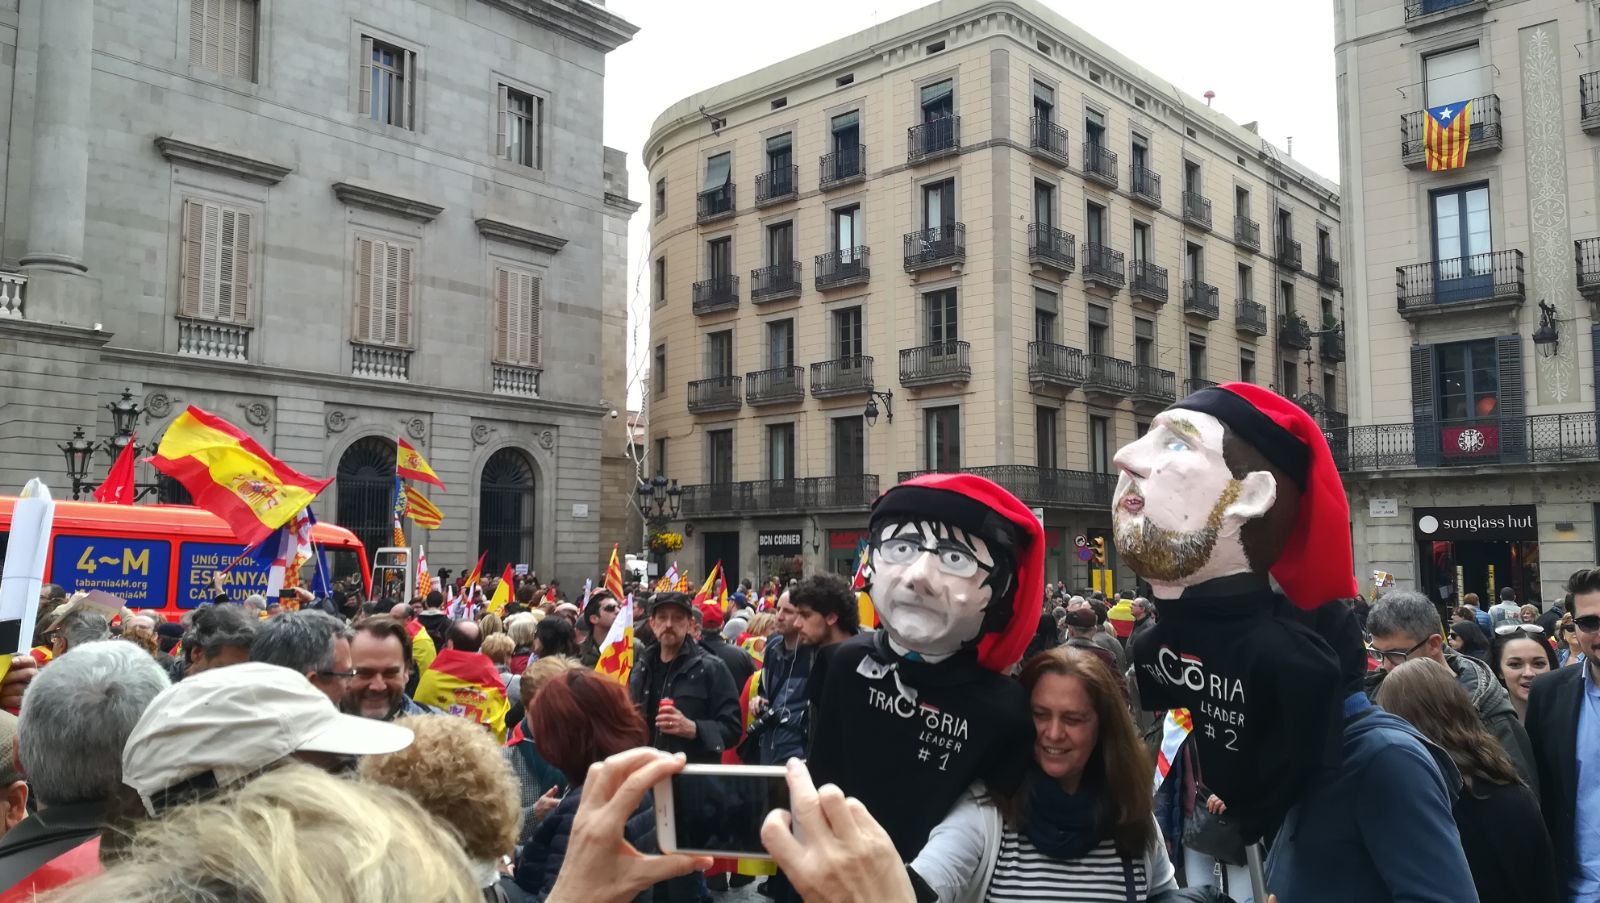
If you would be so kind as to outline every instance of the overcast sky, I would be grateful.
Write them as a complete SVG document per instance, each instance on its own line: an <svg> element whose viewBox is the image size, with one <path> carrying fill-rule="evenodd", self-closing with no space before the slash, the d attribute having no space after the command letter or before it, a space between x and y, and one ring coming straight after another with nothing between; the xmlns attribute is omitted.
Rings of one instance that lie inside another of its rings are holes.
<svg viewBox="0 0 1600 903"><path fill-rule="evenodd" d="M1260 134L1282 148L1293 138L1293 157L1330 179L1338 179L1337 133L1331 0L1119 0L1093 3L1044 0L1047 6L1194 97L1215 91L1214 108L1238 122L1260 121ZM637 381L647 329L648 180L640 153L654 119L669 105L689 95L927 5L923 0L807 0L785 4L769 0L607 0L606 6L640 28L633 41L608 56L603 140L629 154L631 196L646 205L632 219L629 250L630 348L634 347L629 406L640 403Z"/></svg>

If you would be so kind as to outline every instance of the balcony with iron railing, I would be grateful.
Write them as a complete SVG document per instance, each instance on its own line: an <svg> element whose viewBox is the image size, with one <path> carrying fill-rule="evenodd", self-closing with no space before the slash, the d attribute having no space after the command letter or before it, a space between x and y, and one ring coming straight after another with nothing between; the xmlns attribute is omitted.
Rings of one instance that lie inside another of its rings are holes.
<svg viewBox="0 0 1600 903"><path fill-rule="evenodd" d="M1185 397L1206 388L1212 388L1219 384L1211 380L1192 378L1184 380L1184 389Z"/></svg>
<svg viewBox="0 0 1600 903"><path fill-rule="evenodd" d="M1236 303L1235 325L1238 332L1260 336L1266 336L1268 332L1268 316L1266 307L1262 304L1249 299L1239 299Z"/></svg>
<svg viewBox="0 0 1600 903"><path fill-rule="evenodd" d="M1208 231L1212 229L1212 206L1210 200L1197 192L1185 191L1183 195L1183 220L1190 225Z"/></svg>
<svg viewBox="0 0 1600 903"><path fill-rule="evenodd" d="M28 277L21 273L5 271L0 271L0 319L11 318L22 319L24 314L23 305Z"/></svg>
<svg viewBox="0 0 1600 903"><path fill-rule="evenodd" d="M1576 264L1576 281L1578 290L1582 295L1591 299L1600 298L1600 238L1587 238L1574 241Z"/></svg>
<svg viewBox="0 0 1600 903"><path fill-rule="evenodd" d="M1303 259L1301 242L1279 236L1276 241L1276 251L1275 258L1279 265L1293 272L1299 272Z"/></svg>
<svg viewBox="0 0 1600 903"><path fill-rule="evenodd" d="M798 174L798 165L790 165L769 170L756 176L756 205L759 207L792 199L797 196Z"/></svg>
<svg viewBox="0 0 1600 903"><path fill-rule="evenodd" d="M496 363L492 365L492 387L494 394L531 398L537 398L539 394L539 381L542 371L537 368Z"/></svg>
<svg viewBox="0 0 1600 903"><path fill-rule="evenodd" d="M1130 184L1129 189L1133 198L1153 208L1159 208L1161 204L1161 177L1148 167L1135 164L1130 166Z"/></svg>
<svg viewBox="0 0 1600 903"><path fill-rule="evenodd" d="M1126 269L1123 253L1103 245L1092 243L1084 243L1082 254L1082 275L1086 284L1097 284L1114 290L1122 287L1126 280Z"/></svg>
<svg viewBox="0 0 1600 903"><path fill-rule="evenodd" d="M1163 408L1176 400L1176 377L1172 371L1144 365L1134 365L1134 387L1130 397L1136 406L1152 406Z"/></svg>
<svg viewBox="0 0 1600 903"><path fill-rule="evenodd" d="M1164 304L1168 299L1168 270L1147 260L1136 259L1129 264L1130 293L1133 297L1143 299L1158 304Z"/></svg>
<svg viewBox="0 0 1600 903"><path fill-rule="evenodd" d="M704 223L713 221L734 215L735 210L736 186L730 181L721 187L699 192L697 196L697 222Z"/></svg>
<svg viewBox="0 0 1600 903"><path fill-rule="evenodd" d="M1033 223L1028 226L1030 264L1035 268L1050 267L1062 276L1072 273L1076 265L1075 240L1072 234L1043 223Z"/></svg>
<svg viewBox="0 0 1600 903"><path fill-rule="evenodd" d="M1346 360L1346 348L1345 337L1342 331L1324 331L1318 337L1320 356L1326 362L1341 362Z"/></svg>
<svg viewBox="0 0 1600 903"><path fill-rule="evenodd" d="M1291 311L1280 316L1278 323L1278 333L1279 343L1285 347L1301 350L1310 350L1312 341L1311 329L1305 318L1297 313Z"/></svg>
<svg viewBox="0 0 1600 903"><path fill-rule="evenodd" d="M1331 428L1325 431L1337 467L1342 471L1390 471L1407 468L1551 465L1600 460L1600 446L1597 442L1595 412L1517 417L1513 416L1434 421L1428 418L1410 423Z"/></svg>
<svg viewBox="0 0 1600 903"><path fill-rule="evenodd" d="M408 382L410 377L409 369L412 353L412 349L357 343L352 342L352 375L357 377L394 382Z"/></svg>
<svg viewBox="0 0 1600 903"><path fill-rule="evenodd" d="M1329 257L1319 254L1317 274L1318 281L1330 288L1338 289L1341 284L1341 274L1339 262Z"/></svg>
<svg viewBox="0 0 1600 903"><path fill-rule="evenodd" d="M249 340L252 329L249 325L178 317L178 353L186 356L243 363L249 360Z"/></svg>
<svg viewBox="0 0 1600 903"><path fill-rule="evenodd" d="M1600 132L1600 71L1580 74L1580 123L1584 131L1591 133Z"/></svg>
<svg viewBox="0 0 1600 903"><path fill-rule="evenodd" d="M1406 0L1404 12L1407 27L1413 27L1472 12L1481 12L1487 9L1488 0Z"/></svg>
<svg viewBox="0 0 1600 903"><path fill-rule="evenodd" d="M1184 313L1208 320L1217 320L1220 316L1219 291L1217 287L1199 280L1190 279L1184 281Z"/></svg>
<svg viewBox="0 0 1600 903"><path fill-rule="evenodd" d="M1051 342L1035 341L1029 344L1029 381L1036 386L1051 386L1068 389L1076 388L1082 385L1087 375L1086 357L1080 349Z"/></svg>
<svg viewBox="0 0 1600 903"><path fill-rule="evenodd" d="M960 116L945 116L908 128L908 162L914 163L929 160L959 152L960 146Z"/></svg>
<svg viewBox="0 0 1600 903"><path fill-rule="evenodd" d="M1258 222L1243 216L1235 216L1234 221L1234 238L1237 243L1255 250L1260 250L1260 227Z"/></svg>
<svg viewBox="0 0 1600 903"><path fill-rule="evenodd" d="M879 477L874 474L685 485L680 499L680 513L683 518L728 516L742 512L781 513L864 510L879 496Z"/></svg>
<svg viewBox="0 0 1600 903"><path fill-rule="evenodd" d="M1469 160L1480 154L1500 150L1502 146L1502 135L1500 102L1497 95L1491 94L1472 99L1469 114L1467 156ZM1428 110L1417 110L1402 115L1401 152L1402 164L1409 167L1423 166L1425 162L1425 136Z"/></svg>
<svg viewBox="0 0 1600 903"><path fill-rule="evenodd" d="M1085 375L1082 387L1087 394L1100 396L1104 398L1124 398L1132 394L1135 387L1134 365L1130 362L1118 359L1102 354L1085 354L1084 358L1085 364Z"/></svg>
<svg viewBox="0 0 1600 903"><path fill-rule="evenodd" d="M1524 261L1520 250L1503 250L1463 257L1397 267L1397 305L1400 315L1407 320L1472 310L1510 309L1522 304L1525 298Z"/></svg>
<svg viewBox="0 0 1600 903"><path fill-rule="evenodd" d="M692 312L696 315L704 315L738 309L740 302L738 277L733 275L722 275L695 282L692 287Z"/></svg>
<svg viewBox="0 0 1600 903"><path fill-rule="evenodd" d="M802 366L794 365L747 373L745 377L746 402L752 407L801 401L805 398L805 370Z"/></svg>
<svg viewBox="0 0 1600 903"><path fill-rule="evenodd" d="M938 267L960 264L966 259L965 226L961 223L955 223L908 233L903 236L903 256L905 272L913 272Z"/></svg>
<svg viewBox="0 0 1600 903"><path fill-rule="evenodd" d="M810 364L810 384L812 396L818 398L843 397L866 394L874 389L873 356L855 355Z"/></svg>
<svg viewBox="0 0 1600 903"><path fill-rule="evenodd" d="M798 297L802 290L800 261L789 261L777 263L751 271L751 299L753 303L759 304Z"/></svg>
<svg viewBox="0 0 1600 903"><path fill-rule="evenodd" d="M870 277L869 260L869 248L863 245L815 256L815 288L821 291L866 283Z"/></svg>
<svg viewBox="0 0 1600 903"><path fill-rule="evenodd" d="M1030 119L1030 150L1034 155L1043 157L1064 166L1069 164L1068 135L1067 130L1046 118L1035 116Z"/></svg>
<svg viewBox="0 0 1600 903"><path fill-rule="evenodd" d="M1100 511L1110 507L1118 476L1114 473L1100 473L1049 468L1026 465L997 465L960 468L962 472L980 476L999 484L1028 505L1037 507L1082 509ZM899 471L898 478L900 483L936 470Z"/></svg>
<svg viewBox="0 0 1600 903"><path fill-rule="evenodd" d="M841 149L820 157L820 188L825 190L864 180L866 171L865 166L866 145L858 145L849 149Z"/></svg>
<svg viewBox="0 0 1600 903"><path fill-rule="evenodd" d="M945 341L901 350L899 356L900 381L904 388L966 382L971 379L970 346L967 341Z"/></svg>
<svg viewBox="0 0 1600 903"><path fill-rule="evenodd" d="M688 408L691 413L703 413L739 410L743 405L742 391L742 378L737 376L717 376L688 382Z"/></svg>
<svg viewBox="0 0 1600 903"><path fill-rule="evenodd" d="M1116 188L1119 183L1117 154L1096 141L1085 141L1083 148L1084 161L1082 170L1085 176L1111 188Z"/></svg>

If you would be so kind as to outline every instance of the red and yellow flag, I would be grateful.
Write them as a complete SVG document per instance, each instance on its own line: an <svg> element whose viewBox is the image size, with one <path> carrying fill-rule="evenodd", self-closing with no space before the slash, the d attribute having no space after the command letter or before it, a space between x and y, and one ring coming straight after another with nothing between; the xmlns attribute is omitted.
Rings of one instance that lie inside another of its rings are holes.
<svg viewBox="0 0 1600 903"><path fill-rule="evenodd" d="M474 591L481 577L484 563L486 559L487 552L485 549L481 554L475 566L462 585L462 595L468 595Z"/></svg>
<svg viewBox="0 0 1600 903"><path fill-rule="evenodd" d="M405 516L411 519L420 526L428 530L436 529L441 526L445 515L414 487L406 486L403 491L405 507Z"/></svg>
<svg viewBox="0 0 1600 903"><path fill-rule="evenodd" d="M1472 100L1454 104L1448 104L1428 109L1424 113L1426 120L1424 127L1424 150L1427 170L1431 172L1465 167L1470 137Z"/></svg>
<svg viewBox="0 0 1600 903"><path fill-rule="evenodd" d="M878 628L878 621L873 603L868 590L870 584L869 553L866 541L862 540L858 553L858 566L852 582L852 588L857 594L859 623L861 627L874 629Z"/></svg>
<svg viewBox="0 0 1600 903"><path fill-rule="evenodd" d="M625 687L628 685L634 661L634 620L632 598L630 594L625 600L620 597L618 614L606 637L595 669L598 673L615 679Z"/></svg>
<svg viewBox="0 0 1600 903"><path fill-rule="evenodd" d="M614 545L604 579L604 586L619 603L624 598L622 569L619 558L619 543Z"/></svg>
<svg viewBox="0 0 1600 903"><path fill-rule="evenodd" d="M703 603L716 601L718 580L721 573L721 563L719 562L711 571L701 589L693 598L692 603L697 609Z"/></svg>
<svg viewBox="0 0 1600 903"><path fill-rule="evenodd" d="M498 584L494 590L487 607L489 612L499 616L511 599L514 580L514 570L512 565L508 563Z"/></svg>
<svg viewBox="0 0 1600 903"><path fill-rule="evenodd" d="M296 471L264 450L252 437L226 421L191 405L170 424L151 463L160 471L182 483L197 505L226 520L240 541L249 547L260 543L307 506L332 480L317 480Z"/></svg>
<svg viewBox="0 0 1600 903"><path fill-rule="evenodd" d="M396 473L400 478L429 483L444 490L445 486L431 467L415 448L405 438L398 438L397 443L397 456Z"/></svg>
<svg viewBox="0 0 1600 903"><path fill-rule="evenodd" d="M499 742L503 743L505 738L505 717L510 707L500 675L492 661L481 653L447 648L439 651L422 677L413 698L418 703L439 708L451 715L467 718L491 728Z"/></svg>

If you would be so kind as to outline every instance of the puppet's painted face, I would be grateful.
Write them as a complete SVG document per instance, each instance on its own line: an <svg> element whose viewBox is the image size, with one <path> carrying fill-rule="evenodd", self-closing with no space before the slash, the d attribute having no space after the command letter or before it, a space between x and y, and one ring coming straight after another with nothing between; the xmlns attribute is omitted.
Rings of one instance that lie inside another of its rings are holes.
<svg viewBox="0 0 1600 903"><path fill-rule="evenodd" d="M1116 547L1135 572L1151 582L1161 597L1176 597L1181 588L1220 576L1251 571L1239 534L1244 523L1269 511L1275 496L1275 482L1268 472L1252 473L1242 480L1233 477L1223 457L1224 426L1213 415L1176 408L1156 416L1146 435L1119 450L1114 459L1120 473L1113 512L1113 530Z"/></svg>
<svg viewBox="0 0 1600 903"><path fill-rule="evenodd" d="M883 628L898 645L925 655L945 655L957 652L980 635L985 612L994 594L988 582L996 561L985 541L955 527L935 522L910 522L884 526L873 539L871 596Z"/></svg>

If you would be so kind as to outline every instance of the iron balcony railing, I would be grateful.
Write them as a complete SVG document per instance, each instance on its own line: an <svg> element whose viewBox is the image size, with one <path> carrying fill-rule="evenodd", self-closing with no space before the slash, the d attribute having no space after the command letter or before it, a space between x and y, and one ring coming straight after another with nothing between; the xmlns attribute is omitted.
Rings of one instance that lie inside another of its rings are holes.
<svg viewBox="0 0 1600 903"><path fill-rule="evenodd" d="M739 306L739 278L733 275L714 277L694 283L692 290L692 310L694 314L706 314L735 309Z"/></svg>
<svg viewBox="0 0 1600 903"><path fill-rule="evenodd" d="M1083 275L1086 280L1091 280L1114 286L1121 286L1125 283L1126 271L1123 253L1102 245L1093 243L1084 243L1083 248Z"/></svg>
<svg viewBox="0 0 1600 903"><path fill-rule="evenodd" d="M755 304L799 296L802 290L801 275L801 265L798 260L777 263L751 271L751 299Z"/></svg>
<svg viewBox="0 0 1600 903"><path fill-rule="evenodd" d="M960 116L945 116L908 128L908 161L913 162L930 159L959 151L960 143Z"/></svg>
<svg viewBox="0 0 1600 903"><path fill-rule="evenodd" d="M1000 465L961 468L960 472L975 474L999 484L1026 503L1033 506L1101 510L1109 507L1118 478L1116 474L1066 470L1025 465ZM937 472L932 470L900 471L898 481L903 482L917 476Z"/></svg>
<svg viewBox="0 0 1600 903"><path fill-rule="evenodd" d="M1580 74L1580 120L1582 128L1586 131L1594 131L1600 128L1600 71Z"/></svg>
<svg viewBox="0 0 1600 903"><path fill-rule="evenodd" d="M907 387L967 381L971 378L970 345L965 341L945 341L901 350L899 357L900 383Z"/></svg>
<svg viewBox="0 0 1600 903"><path fill-rule="evenodd" d="M1310 350L1312 338L1309 326L1305 320L1296 314L1288 313L1279 316L1279 343L1285 346L1301 350Z"/></svg>
<svg viewBox="0 0 1600 903"><path fill-rule="evenodd" d="M1340 263L1336 260L1319 254L1318 267L1318 281L1331 288L1339 288L1341 283Z"/></svg>
<svg viewBox="0 0 1600 903"><path fill-rule="evenodd" d="M1523 253L1519 250L1503 250L1463 257L1397 267L1397 306L1402 316L1441 312L1452 304L1497 301L1519 301L1525 297Z"/></svg>
<svg viewBox="0 0 1600 903"><path fill-rule="evenodd" d="M867 281L870 275L869 262L869 249L866 245L839 250L815 256L815 285L818 290L822 290L857 284Z"/></svg>
<svg viewBox="0 0 1600 903"><path fill-rule="evenodd" d="M809 512L823 510L865 510L879 495L879 477L873 474L683 485L679 511L683 517L712 517L737 515L743 512Z"/></svg>
<svg viewBox="0 0 1600 903"><path fill-rule="evenodd" d="M1518 417L1498 417L1435 421L1427 418L1410 423L1331 428L1325 432L1337 466L1344 471L1390 470L1415 467L1551 464L1600 460L1600 446L1597 442L1595 412Z"/></svg>
<svg viewBox="0 0 1600 903"><path fill-rule="evenodd" d="M1134 367L1132 363L1101 354L1085 354L1086 368L1083 388L1088 391L1121 396L1127 396L1133 392L1135 386Z"/></svg>
<svg viewBox="0 0 1600 903"><path fill-rule="evenodd" d="M1067 130L1046 118L1034 115L1030 120L1030 150L1037 154L1058 162L1062 165L1067 165L1069 161Z"/></svg>
<svg viewBox="0 0 1600 903"><path fill-rule="evenodd" d="M1136 259L1129 264L1130 282L1130 293L1135 296L1159 303L1164 303L1168 298L1168 271L1164 268L1154 264L1147 260Z"/></svg>
<svg viewBox="0 0 1600 903"><path fill-rule="evenodd" d="M904 268L908 272L960 262L965 259L965 226L961 223L952 223L944 226L908 233L903 236L903 252Z"/></svg>
<svg viewBox="0 0 1600 903"><path fill-rule="evenodd" d="M1319 348L1321 357L1326 361L1333 362L1343 362L1346 358L1346 348L1344 334L1337 332L1325 332L1319 336Z"/></svg>
<svg viewBox="0 0 1600 903"><path fill-rule="evenodd" d="M1471 100L1469 135L1467 153L1469 157L1481 151L1499 150L1502 143L1502 135L1500 102L1497 95L1489 94ZM1409 166L1420 165L1425 161L1425 132L1428 115L1427 110L1418 110L1402 114L1401 145L1402 164Z"/></svg>
<svg viewBox="0 0 1600 903"><path fill-rule="evenodd" d="M1258 222L1243 216L1236 216L1234 220L1234 241L1258 251L1260 247L1260 227Z"/></svg>
<svg viewBox="0 0 1600 903"><path fill-rule="evenodd" d="M1134 365L1134 387L1133 394L1137 400L1168 404L1176 400L1176 377L1172 371L1144 365Z"/></svg>
<svg viewBox="0 0 1600 903"><path fill-rule="evenodd" d="M820 157L820 187L824 189L851 182L864 178L866 149L865 145L859 145L851 148L841 149Z"/></svg>
<svg viewBox="0 0 1600 903"><path fill-rule="evenodd" d="M1206 388L1216 387L1219 384L1210 380L1194 378L1189 378L1184 381L1184 389L1185 397Z"/></svg>
<svg viewBox="0 0 1600 903"><path fill-rule="evenodd" d="M1251 333L1260 336L1265 336L1268 331L1268 321L1266 308L1263 304L1247 299L1239 299L1236 304L1235 326L1241 332Z"/></svg>
<svg viewBox="0 0 1600 903"><path fill-rule="evenodd" d="M1185 191L1183 195L1183 219L1190 224L1208 230L1212 229L1212 206L1210 200L1196 192Z"/></svg>
<svg viewBox="0 0 1600 903"><path fill-rule="evenodd" d="M1083 168L1085 175L1113 188L1118 186L1117 154L1096 141L1086 141L1083 148L1084 160Z"/></svg>
<svg viewBox="0 0 1600 903"><path fill-rule="evenodd" d="M1190 279L1184 281L1184 312L1211 320L1216 320L1220 317L1219 294L1218 288L1202 281Z"/></svg>
<svg viewBox="0 0 1600 903"><path fill-rule="evenodd" d="M1051 342L1036 341L1029 343L1029 379L1031 383L1049 384L1069 388L1075 388L1082 385L1087 375L1087 364L1084 353L1079 349Z"/></svg>
<svg viewBox="0 0 1600 903"><path fill-rule="evenodd" d="M1302 263L1302 247L1301 242L1279 236L1276 243L1276 259L1280 265L1292 271L1299 271Z"/></svg>
<svg viewBox="0 0 1600 903"><path fill-rule="evenodd" d="M1576 274L1577 287L1582 294L1590 296L1600 293L1600 237L1575 240Z"/></svg>
<svg viewBox="0 0 1600 903"><path fill-rule="evenodd" d="M1130 166L1130 191L1134 198L1154 207L1159 207L1161 203L1161 177L1146 166L1134 164Z"/></svg>
<svg viewBox="0 0 1600 903"><path fill-rule="evenodd" d="M736 193L735 186L731 181L721 187L698 193L697 221L701 223L732 215L735 211L735 203Z"/></svg>
<svg viewBox="0 0 1600 903"><path fill-rule="evenodd" d="M805 370L802 366L794 365L747 373L745 377L746 402L753 406L798 401L805 397Z"/></svg>
<svg viewBox="0 0 1600 903"><path fill-rule="evenodd" d="M1048 265L1065 274L1073 271L1076 263L1075 252L1075 240L1072 234L1043 223L1034 223L1029 225L1029 262Z"/></svg>
<svg viewBox="0 0 1600 903"><path fill-rule="evenodd" d="M1408 0L1405 6L1405 19L1408 24L1417 19L1443 12L1475 6L1486 7L1486 0Z"/></svg>
<svg viewBox="0 0 1600 903"><path fill-rule="evenodd" d="M874 389L873 366L873 356L855 355L816 363L810 364L810 384L812 397L827 398L864 394Z"/></svg>
<svg viewBox="0 0 1600 903"><path fill-rule="evenodd" d="M776 168L756 176L756 201L758 205L772 203L793 197L797 194L798 174L798 165Z"/></svg>
<svg viewBox="0 0 1600 903"><path fill-rule="evenodd" d="M733 410L742 408L742 378L737 376L717 376L693 381L688 384L688 408L691 413L698 413Z"/></svg>

